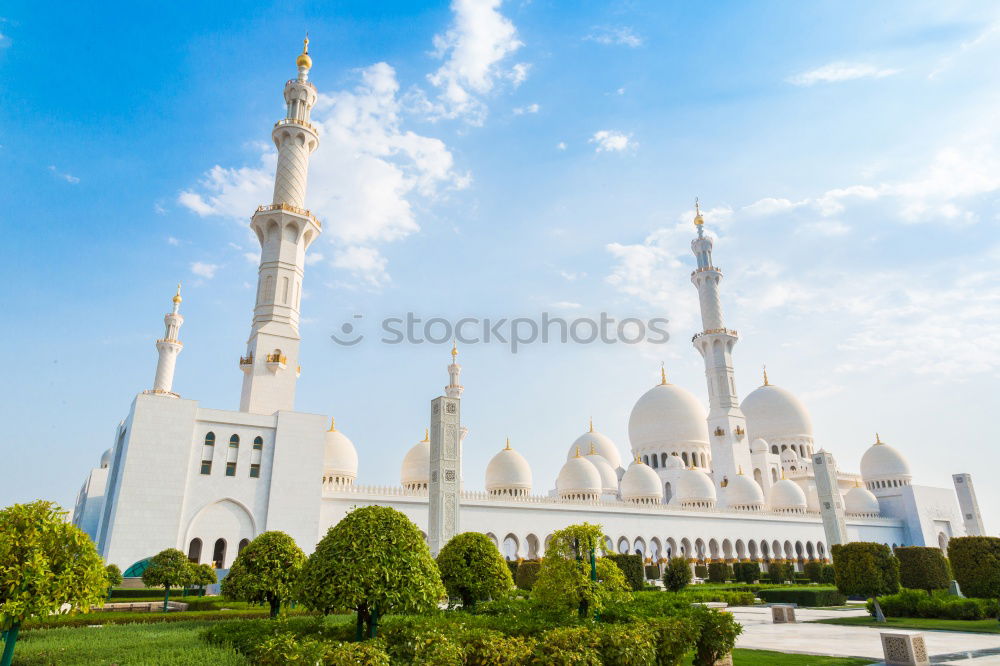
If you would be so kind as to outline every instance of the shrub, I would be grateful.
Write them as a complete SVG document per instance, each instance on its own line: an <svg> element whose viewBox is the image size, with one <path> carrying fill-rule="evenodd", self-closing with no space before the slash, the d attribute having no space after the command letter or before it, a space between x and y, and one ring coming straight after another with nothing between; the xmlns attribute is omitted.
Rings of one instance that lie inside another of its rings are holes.
<svg viewBox="0 0 1000 666"><path fill-rule="evenodd" d="M899 559L900 575L900 584L905 588L926 590L929 594L931 590L948 588L951 578L947 561L939 547L899 547L895 549L895 556Z"/></svg>
<svg viewBox="0 0 1000 666"><path fill-rule="evenodd" d="M718 589L701 589L696 587L686 590L682 594L683 598L693 603L712 602L724 602L732 606L746 606L753 605L755 601L755 594L749 591Z"/></svg>
<svg viewBox="0 0 1000 666"><path fill-rule="evenodd" d="M534 641L523 637L509 637L496 630L484 629L469 629L461 635L465 651L465 664L469 666L517 666L527 663L534 648Z"/></svg>
<svg viewBox="0 0 1000 666"><path fill-rule="evenodd" d="M600 640L596 632L583 627L565 627L549 630L540 635L535 645L530 663L551 666L601 666Z"/></svg>
<svg viewBox="0 0 1000 666"><path fill-rule="evenodd" d="M362 643L355 643L345 642L336 644L326 651L322 663L326 666L390 666L391 662L388 655L378 641L369 641Z"/></svg>
<svg viewBox="0 0 1000 666"><path fill-rule="evenodd" d="M514 560L506 560L506 564L511 574L512 578L516 579L516 573L519 566L518 561Z"/></svg>
<svg viewBox="0 0 1000 666"><path fill-rule="evenodd" d="M519 589L531 591L538 577L541 567L541 563L537 561L525 561L520 564L517 569L517 573L515 581L516 585Z"/></svg>
<svg viewBox="0 0 1000 666"><path fill-rule="evenodd" d="M114 564L110 564L105 567L105 575L107 583L109 598L112 588L121 584L123 580L122 573L119 567Z"/></svg>
<svg viewBox="0 0 1000 666"><path fill-rule="evenodd" d="M655 636L650 632L648 626L643 623L599 625L599 650L602 664L606 666L644 666L655 663L657 653Z"/></svg>
<svg viewBox="0 0 1000 666"><path fill-rule="evenodd" d="M210 564L201 564L189 563L190 573L188 584L192 586L200 587L202 595L206 586L214 584L218 582L218 578L216 573Z"/></svg>
<svg viewBox="0 0 1000 666"><path fill-rule="evenodd" d="M899 562L893 555L889 547L883 544L864 542L854 542L846 544L837 544L832 547L834 562L836 586L841 593L849 596L856 595L869 598L897 592L899 588Z"/></svg>
<svg viewBox="0 0 1000 666"><path fill-rule="evenodd" d="M821 582L821 578L823 563L816 561L811 561L804 564L803 572L809 582L816 583Z"/></svg>
<svg viewBox="0 0 1000 666"><path fill-rule="evenodd" d="M700 634L700 624L688 621L686 617L658 617L646 621L655 643L656 653L656 659L654 663L658 666L679 666L687 653L693 650Z"/></svg>
<svg viewBox="0 0 1000 666"><path fill-rule="evenodd" d="M1000 597L1000 537L972 536L952 538L948 544L948 555L954 575L964 594L971 597L994 598Z"/></svg>
<svg viewBox="0 0 1000 666"><path fill-rule="evenodd" d="M379 616L391 613L418 612L433 610L446 594L435 563L420 531L404 514L392 508L375 505L354 509L329 530L303 565L297 597L307 608L327 613L339 609L353 609L357 614L357 635L374 637Z"/></svg>
<svg viewBox="0 0 1000 666"><path fill-rule="evenodd" d="M323 642L308 638L303 638L291 632L286 632L264 639L253 652L254 663L263 666L283 666L290 663L316 664L321 662L330 646Z"/></svg>
<svg viewBox="0 0 1000 666"><path fill-rule="evenodd" d="M670 559L665 569L663 580L666 589L674 592L678 592L690 583L692 579L692 573L689 564L685 558L679 557L675 557Z"/></svg>
<svg viewBox="0 0 1000 666"><path fill-rule="evenodd" d="M922 591L903 588L897 594L880 597L879 601L884 614L889 617L911 617L972 620L981 620L996 617L1000 609L1000 603L993 599L962 598L949 596L941 590L929 594ZM871 600L868 604L868 611L874 614L874 604Z"/></svg>
<svg viewBox="0 0 1000 666"><path fill-rule="evenodd" d="M708 567L705 565L697 564L694 569L694 576L700 579L706 579L708 576Z"/></svg>
<svg viewBox="0 0 1000 666"><path fill-rule="evenodd" d="M633 591L638 591L644 588L644 574L643 570L642 557L637 554L606 554L605 557L615 563L621 570L625 578Z"/></svg>
<svg viewBox="0 0 1000 666"><path fill-rule="evenodd" d="M644 565L644 572L646 580L657 580L660 576L660 567L654 564Z"/></svg>
<svg viewBox="0 0 1000 666"><path fill-rule="evenodd" d="M451 596L460 597L464 608L472 608L476 602L500 597L512 591L514 586L510 572L495 545L486 535L475 532L466 532L454 536L441 550L437 558L437 563L442 582Z"/></svg>
<svg viewBox="0 0 1000 666"><path fill-rule="evenodd" d="M794 566L790 563L772 561L768 566L768 577L770 582L776 584L783 584L793 579L794 573Z"/></svg>
<svg viewBox="0 0 1000 666"><path fill-rule="evenodd" d="M847 597L834 588L811 587L807 588L768 588L762 589L756 593L762 600L768 603L793 603L802 606L838 606L846 603Z"/></svg>
<svg viewBox="0 0 1000 666"><path fill-rule="evenodd" d="M731 613L717 611L701 607L694 607L693 612L693 618L698 624L700 631L695 647L695 654L694 665L699 666L712 666L720 659L731 653L735 645L736 639L742 631L742 626L736 622Z"/></svg>
<svg viewBox="0 0 1000 666"><path fill-rule="evenodd" d="M832 564L824 563L821 568L820 583L824 585L835 585L835 570Z"/></svg>
<svg viewBox="0 0 1000 666"><path fill-rule="evenodd" d="M723 583L732 578L733 574L732 569L729 564L722 562L713 562L708 565L708 581L714 583Z"/></svg>
<svg viewBox="0 0 1000 666"><path fill-rule="evenodd" d="M255 603L267 603L270 608L270 617L278 617L282 604L292 597L293 589L306 558L303 552L288 534L278 531L266 531L257 536L239 553L228 574L222 581L221 590L224 598Z"/></svg>

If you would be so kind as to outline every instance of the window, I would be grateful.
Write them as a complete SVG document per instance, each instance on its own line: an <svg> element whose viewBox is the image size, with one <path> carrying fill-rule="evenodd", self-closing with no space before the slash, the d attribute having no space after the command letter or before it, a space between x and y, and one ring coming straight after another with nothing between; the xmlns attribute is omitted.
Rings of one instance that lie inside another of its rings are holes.
<svg viewBox="0 0 1000 666"><path fill-rule="evenodd" d="M260 464L250 464L250 470L249 474L250 478L259 478L260 474ZM234 467L235 470L235 464Z"/></svg>
<svg viewBox="0 0 1000 666"><path fill-rule="evenodd" d="M238 435L235 434L231 436L229 446L232 448L238 448L240 440Z"/></svg>
<svg viewBox="0 0 1000 666"><path fill-rule="evenodd" d="M238 556L242 551L249 543L249 539L244 538L239 542L238 547Z"/></svg>
<svg viewBox="0 0 1000 666"><path fill-rule="evenodd" d="M211 460L203 460L201 464L201 475L211 475L212 462Z"/></svg>
<svg viewBox="0 0 1000 666"><path fill-rule="evenodd" d="M253 450L261 450L263 447L263 439L261 436L257 436L254 440L253 445Z"/></svg>
<svg viewBox="0 0 1000 666"><path fill-rule="evenodd" d="M218 570L219 569L223 568L226 551L226 541L220 538L215 543L213 551L213 562Z"/></svg>
<svg viewBox="0 0 1000 666"><path fill-rule="evenodd" d="M188 557L189 561L196 564L200 563L202 547L202 542L200 538L194 538L190 543L188 553Z"/></svg>
<svg viewBox="0 0 1000 666"><path fill-rule="evenodd" d="M205 437L204 444L206 446L214 446L215 442L215 436L214 432L208 432Z"/></svg>
<svg viewBox="0 0 1000 666"><path fill-rule="evenodd" d="M226 462L226 469L225 474L227 477L231 477L235 476L236 472L236 462Z"/></svg>

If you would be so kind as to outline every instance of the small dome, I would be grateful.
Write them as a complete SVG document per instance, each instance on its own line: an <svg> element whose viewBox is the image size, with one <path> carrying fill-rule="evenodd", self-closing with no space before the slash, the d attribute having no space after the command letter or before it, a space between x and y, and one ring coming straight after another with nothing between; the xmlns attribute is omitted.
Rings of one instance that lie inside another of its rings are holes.
<svg viewBox="0 0 1000 666"><path fill-rule="evenodd" d="M768 443L764 439L760 438L755 438L751 445L751 452L756 453L764 453L768 452L769 448Z"/></svg>
<svg viewBox="0 0 1000 666"><path fill-rule="evenodd" d="M789 447L780 453L780 458L781 462L786 463L799 463L800 457L798 453Z"/></svg>
<svg viewBox="0 0 1000 666"><path fill-rule="evenodd" d="M879 515L881 510L879 503L875 495L865 488L860 486L851 489L844 495L845 507L846 513L853 515L860 515L864 516Z"/></svg>
<svg viewBox="0 0 1000 666"><path fill-rule="evenodd" d="M617 494L619 485L617 474L614 469L607 460L596 452L595 448L591 448L592 452L585 456L588 461L597 469L601 477L602 494Z"/></svg>
<svg viewBox="0 0 1000 666"><path fill-rule="evenodd" d="M763 492L759 484L751 478L743 474L738 474L730 480L724 492L725 501L729 507L744 510L763 510L765 502Z"/></svg>
<svg viewBox="0 0 1000 666"><path fill-rule="evenodd" d="M861 461L861 470L862 476L866 481L893 478L910 480L911 472L907 461L897 449L883 442L877 437L877 441L863 455Z"/></svg>
<svg viewBox="0 0 1000 666"><path fill-rule="evenodd" d="M426 434L424 439L413 446L404 457L401 469L401 482L404 487L412 489L419 488L426 488L429 483L429 462L430 458L429 439Z"/></svg>
<svg viewBox="0 0 1000 666"><path fill-rule="evenodd" d="M617 447L611 439L602 433L594 430L591 423L590 430L576 439L568 450L567 460L575 457L577 450L584 453L590 451L592 444L597 454L604 458L613 470L617 470L622 464L620 455Z"/></svg>
<svg viewBox="0 0 1000 666"><path fill-rule="evenodd" d="M100 468L104 469L110 467L112 456L112 449L108 448L102 455L100 459Z"/></svg>
<svg viewBox="0 0 1000 666"><path fill-rule="evenodd" d="M530 466L522 455L510 447L508 439L507 447L498 452L490 461L487 466L485 476L485 485L487 492L493 494L526 495L530 494L532 483L532 474Z"/></svg>
<svg viewBox="0 0 1000 666"><path fill-rule="evenodd" d="M560 497L564 497L588 499L594 499L602 493L602 482L600 473L593 464L581 455L577 455L566 462L560 471L555 484Z"/></svg>
<svg viewBox="0 0 1000 666"><path fill-rule="evenodd" d="M709 445L705 410L695 396L685 389L669 383L662 383L645 392L635 404L629 417L628 430L632 453L688 451L695 449L708 449Z"/></svg>
<svg viewBox="0 0 1000 666"><path fill-rule="evenodd" d="M681 457L676 454L673 454L667 457L667 462L663 469L672 470L680 470L684 469L684 465Z"/></svg>
<svg viewBox="0 0 1000 666"><path fill-rule="evenodd" d="M677 482L676 497L681 504L692 503L710 503L714 505L716 501L716 494L714 484L707 474L697 469L689 468L681 475Z"/></svg>
<svg viewBox="0 0 1000 666"><path fill-rule="evenodd" d="M661 503L663 492L658 474L648 465L636 458L625 472L621 481L622 500L640 503Z"/></svg>
<svg viewBox="0 0 1000 666"><path fill-rule="evenodd" d="M324 456L324 476L339 479L355 479L357 475L358 463L358 457L355 447L349 438L335 428L332 422L330 429L325 435Z"/></svg>
<svg viewBox="0 0 1000 666"><path fill-rule="evenodd" d="M807 508L807 502L805 494L799 485L792 481L787 479L781 479L771 488L769 500L769 504L772 510L786 512L804 513Z"/></svg>
<svg viewBox="0 0 1000 666"><path fill-rule="evenodd" d="M773 385L766 384L749 393L741 404L741 409L746 419L748 431L752 437L773 441L786 438L813 437L813 431L811 419L805 407L791 392Z"/></svg>

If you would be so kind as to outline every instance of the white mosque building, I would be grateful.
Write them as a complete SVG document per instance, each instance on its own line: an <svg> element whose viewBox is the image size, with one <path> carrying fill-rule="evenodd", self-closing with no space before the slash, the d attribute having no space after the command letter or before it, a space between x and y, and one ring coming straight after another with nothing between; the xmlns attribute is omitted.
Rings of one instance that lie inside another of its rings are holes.
<svg viewBox="0 0 1000 666"><path fill-rule="evenodd" d="M761 561L779 557L799 562L828 558L830 542L860 540L896 545L945 545L950 537L984 533L969 474L955 474L955 489L916 485L902 451L877 439L860 460L860 474L838 470L830 454L817 446L808 410L791 392L767 381L740 402L735 392L733 350L739 336L724 325L719 290L722 274L712 261L713 240L705 235L702 216L698 212L692 250L698 262L691 279L699 294L703 329L692 342L705 361L709 411L691 391L668 382L663 369L659 381L638 398L628 418L628 453L592 426L571 443L553 491L535 481L529 461L507 442L485 467L485 492L460 492L461 529L487 533L510 559L543 556L549 534L570 524L586 521L603 525L609 549L640 553L654 562L677 554L693 560ZM288 114L271 131L278 152L273 201L256 209L250 224L262 247L252 329L239 366L243 379L239 411L211 409L171 391L181 341L180 288L165 319L165 336L156 342L159 358L152 388L137 395L108 448L79 491L72 521L90 535L105 559L125 569L170 546L183 550L193 560L228 568L244 544L265 530L287 531L307 553L352 507L378 504L400 509L427 534L431 447L428 437L414 445L402 460L400 486L378 487L359 484L359 450L326 416L293 411L299 371L299 316L306 250L322 232L321 222L304 206L309 157L321 140L309 117L318 94L307 78L312 65L307 42L297 59L298 75L283 87ZM446 396L461 398L460 367L453 347Z"/></svg>

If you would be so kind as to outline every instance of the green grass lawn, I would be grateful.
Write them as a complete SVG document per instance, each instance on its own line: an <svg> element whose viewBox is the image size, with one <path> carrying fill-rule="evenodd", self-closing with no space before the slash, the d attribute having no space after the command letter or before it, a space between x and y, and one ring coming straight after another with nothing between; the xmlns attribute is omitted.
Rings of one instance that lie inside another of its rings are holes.
<svg viewBox="0 0 1000 666"><path fill-rule="evenodd" d="M62 628L23 631L15 647L14 666L58 665L63 666L97 666L114 664L118 666L176 666L199 665L225 666L246 665L251 662L231 649L212 646L199 639L197 634L208 623L196 621L186 621L152 624L111 625L96 627Z"/></svg>
<svg viewBox="0 0 1000 666"><path fill-rule="evenodd" d="M925 618L887 618L886 624L879 624L872 617L864 616L819 620L820 623L857 626L889 627L903 629L958 631L981 633L993 633L1000 634L1000 623L996 619L978 620L960 620Z"/></svg>
<svg viewBox="0 0 1000 666"><path fill-rule="evenodd" d="M733 653L734 666L859 666L876 663L868 659L787 654L769 651L740 649L736 649Z"/></svg>

